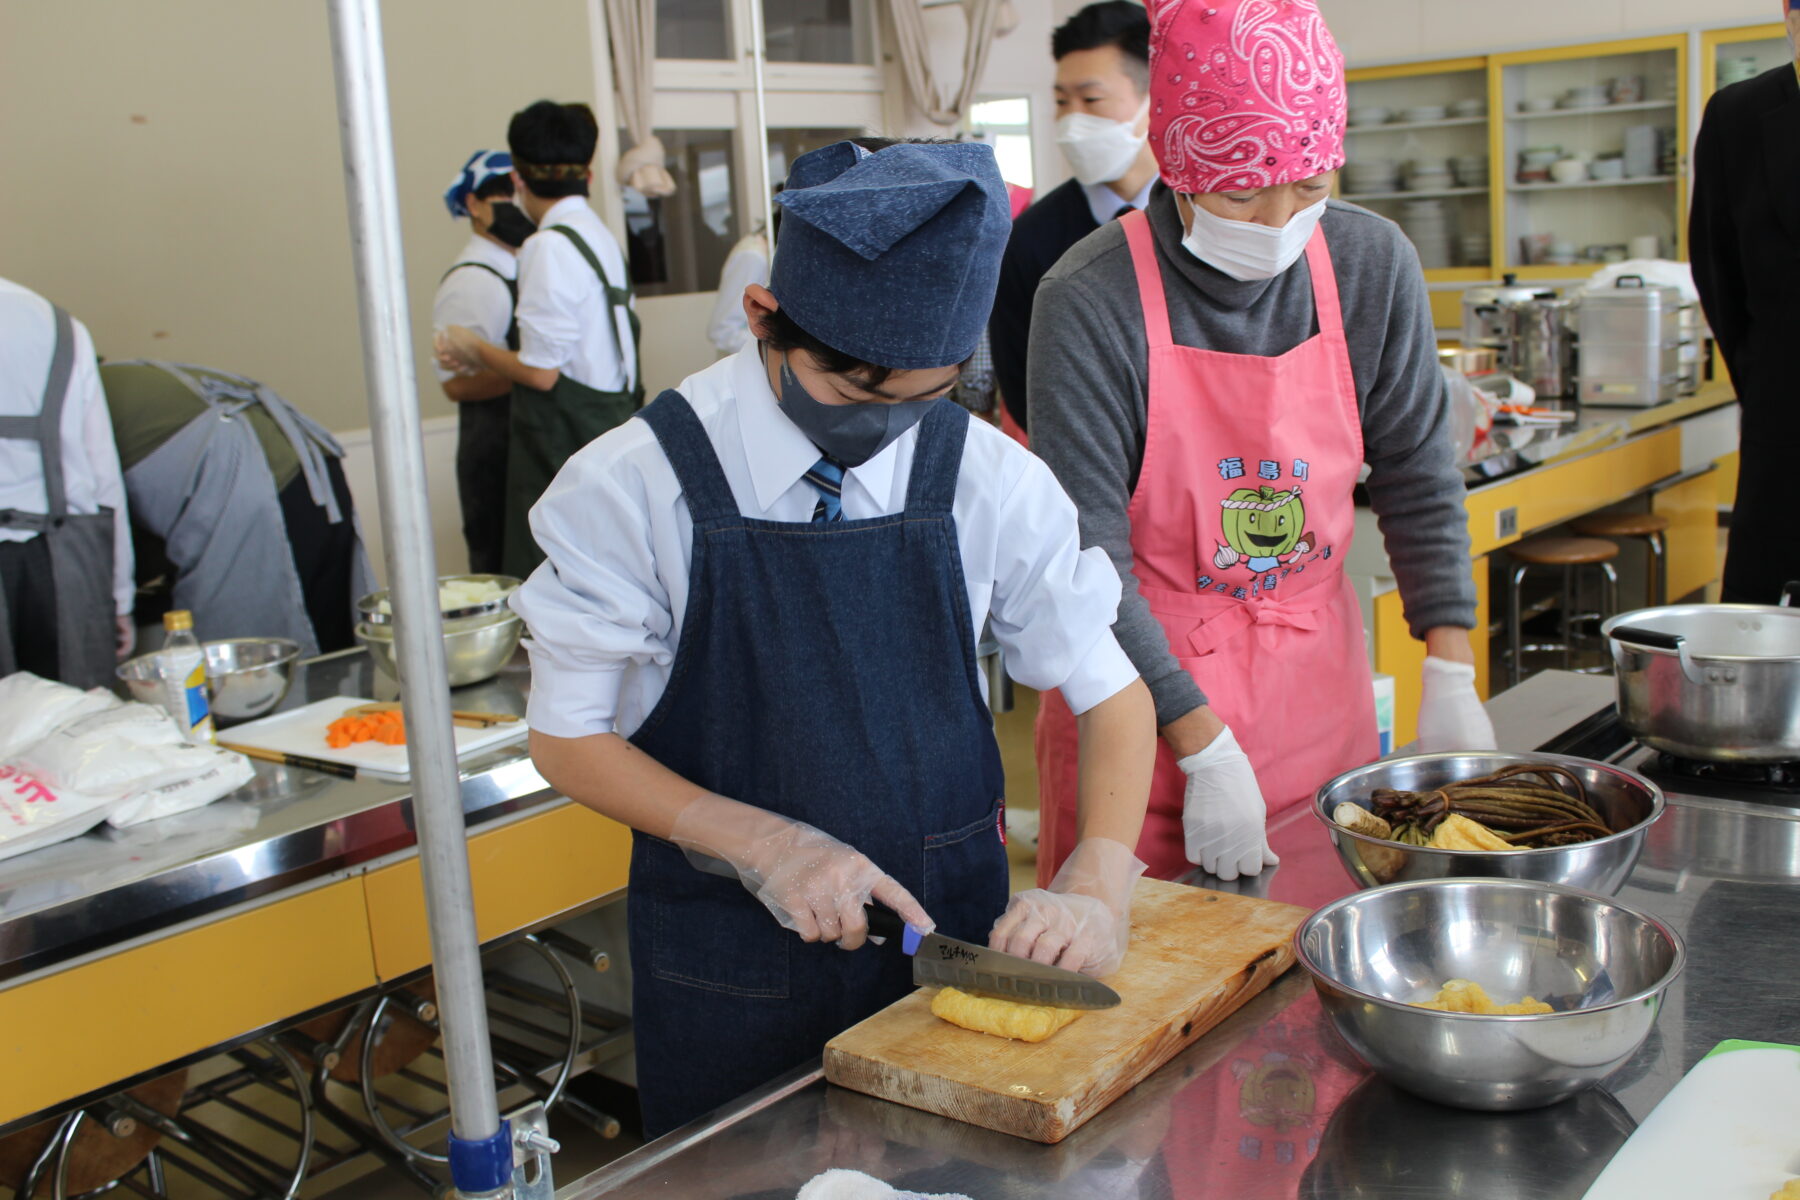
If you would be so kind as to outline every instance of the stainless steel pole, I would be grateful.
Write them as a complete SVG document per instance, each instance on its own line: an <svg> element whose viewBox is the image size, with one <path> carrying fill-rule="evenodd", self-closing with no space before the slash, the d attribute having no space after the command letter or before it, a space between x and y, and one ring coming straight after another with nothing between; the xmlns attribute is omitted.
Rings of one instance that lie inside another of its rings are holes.
<svg viewBox="0 0 1800 1200"><path fill-rule="evenodd" d="M362 331L362 344L396 642L428 919L449 1087L452 1171L456 1187L466 1194L491 1193L509 1185L512 1147L498 1114L456 759L405 284L389 106L378 0L331 0L330 11L340 128Z"/></svg>
<svg viewBox="0 0 1800 1200"><path fill-rule="evenodd" d="M762 182L760 204L764 235L768 240L772 260L775 234L773 219L773 183L769 177L768 160L769 156L765 82L766 38L763 0L751 0L751 32L755 115L758 129L756 175Z"/></svg>

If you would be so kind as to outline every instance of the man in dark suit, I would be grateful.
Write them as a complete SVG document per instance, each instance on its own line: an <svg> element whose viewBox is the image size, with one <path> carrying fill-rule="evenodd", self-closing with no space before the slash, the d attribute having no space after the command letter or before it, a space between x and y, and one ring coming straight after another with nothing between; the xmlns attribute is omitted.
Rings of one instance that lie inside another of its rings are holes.
<svg viewBox="0 0 1800 1200"><path fill-rule="evenodd" d="M1075 176L1037 201L1016 219L1005 254L989 329L995 377L1008 412L1021 428L1027 427L1026 362L1033 301L1038 282L1068 249L1108 220L1146 204L1158 168L1145 136L1148 128L1148 17L1140 0L1104 0L1082 9L1053 33L1052 50L1056 63L1057 140Z"/></svg>
<svg viewBox="0 0 1800 1200"><path fill-rule="evenodd" d="M1775 604L1786 581L1800 578L1800 474L1794 455L1800 444L1800 383L1793 366L1793 346L1800 329L1800 53L1795 62L1719 91L1708 104L1695 152L1695 190L1689 235L1692 264L1705 311L1738 391L1741 409L1741 469L1724 577L1724 601ZM1788 33L1800 48L1800 0L1788 0Z"/></svg>

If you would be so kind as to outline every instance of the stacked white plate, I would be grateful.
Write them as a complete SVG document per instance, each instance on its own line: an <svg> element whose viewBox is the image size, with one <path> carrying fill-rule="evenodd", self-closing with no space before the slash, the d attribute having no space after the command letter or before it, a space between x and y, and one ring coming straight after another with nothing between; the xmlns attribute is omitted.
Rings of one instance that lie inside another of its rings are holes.
<svg viewBox="0 0 1800 1200"><path fill-rule="evenodd" d="M1489 160L1486 154L1459 155L1449 161L1458 187L1471 188L1485 188L1489 186L1490 175Z"/></svg>
<svg viewBox="0 0 1800 1200"><path fill-rule="evenodd" d="M1396 120L1407 123L1420 123L1445 120L1448 115L1448 108L1444 105L1418 105L1401 109Z"/></svg>
<svg viewBox="0 0 1800 1200"><path fill-rule="evenodd" d="M1487 265L1492 261L1490 236L1484 233L1469 233L1461 236L1457 243L1462 266L1476 266Z"/></svg>
<svg viewBox="0 0 1800 1200"><path fill-rule="evenodd" d="M1480 98L1469 98L1457 101L1450 106L1449 111L1450 115L1459 118L1472 118L1486 115L1487 109L1487 100Z"/></svg>
<svg viewBox="0 0 1800 1200"><path fill-rule="evenodd" d="M1442 160L1415 160L1407 164L1404 174L1404 186L1408 191L1438 192L1447 190L1454 186L1455 180L1450 166Z"/></svg>
<svg viewBox="0 0 1800 1200"><path fill-rule="evenodd" d="M1401 206L1400 225L1419 253L1422 266L1428 269L1444 268L1452 265L1452 236L1450 216L1443 201L1434 199L1406 200Z"/></svg>
<svg viewBox="0 0 1800 1200"><path fill-rule="evenodd" d="M1349 162L1344 169L1343 180L1346 194L1351 195L1392 192L1399 189L1400 181L1400 166L1395 160L1384 158L1363 159L1359 158Z"/></svg>
<svg viewBox="0 0 1800 1200"><path fill-rule="evenodd" d="M1390 120L1392 113L1389 108L1381 106L1360 106L1350 108L1347 115L1350 126L1363 127L1384 124Z"/></svg>

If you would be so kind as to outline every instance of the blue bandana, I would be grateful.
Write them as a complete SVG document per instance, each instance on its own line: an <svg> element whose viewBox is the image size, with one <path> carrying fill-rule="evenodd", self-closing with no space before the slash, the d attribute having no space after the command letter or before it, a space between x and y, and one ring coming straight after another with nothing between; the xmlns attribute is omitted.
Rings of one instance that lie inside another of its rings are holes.
<svg viewBox="0 0 1800 1200"><path fill-rule="evenodd" d="M511 155L503 151L479 150L470 157L444 194L445 205L453 219L469 216L465 201L475 190L494 177L509 174L512 169Z"/></svg>
<svg viewBox="0 0 1800 1200"><path fill-rule="evenodd" d="M978 143L898 144L872 153L843 141L797 158L777 202L784 210L771 276L770 290L797 325L837 351L890 369L929 369L959 364L973 355L988 320L1011 224L1009 199L990 146Z"/></svg>

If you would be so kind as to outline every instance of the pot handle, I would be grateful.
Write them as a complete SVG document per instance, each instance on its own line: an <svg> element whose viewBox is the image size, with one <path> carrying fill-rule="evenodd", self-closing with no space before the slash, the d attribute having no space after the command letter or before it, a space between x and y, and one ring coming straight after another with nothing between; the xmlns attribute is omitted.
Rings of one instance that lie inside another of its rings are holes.
<svg viewBox="0 0 1800 1200"><path fill-rule="evenodd" d="M1800 580L1790 580L1784 585L1779 603L1780 607L1795 607L1794 602L1800 598Z"/></svg>
<svg viewBox="0 0 1800 1200"><path fill-rule="evenodd" d="M1675 652L1679 659L1683 673L1689 681L1697 685L1706 683L1704 675L1693 661L1684 636L1660 631L1629 626L1618 626L1609 631L1607 636L1614 640L1647 647Z"/></svg>

